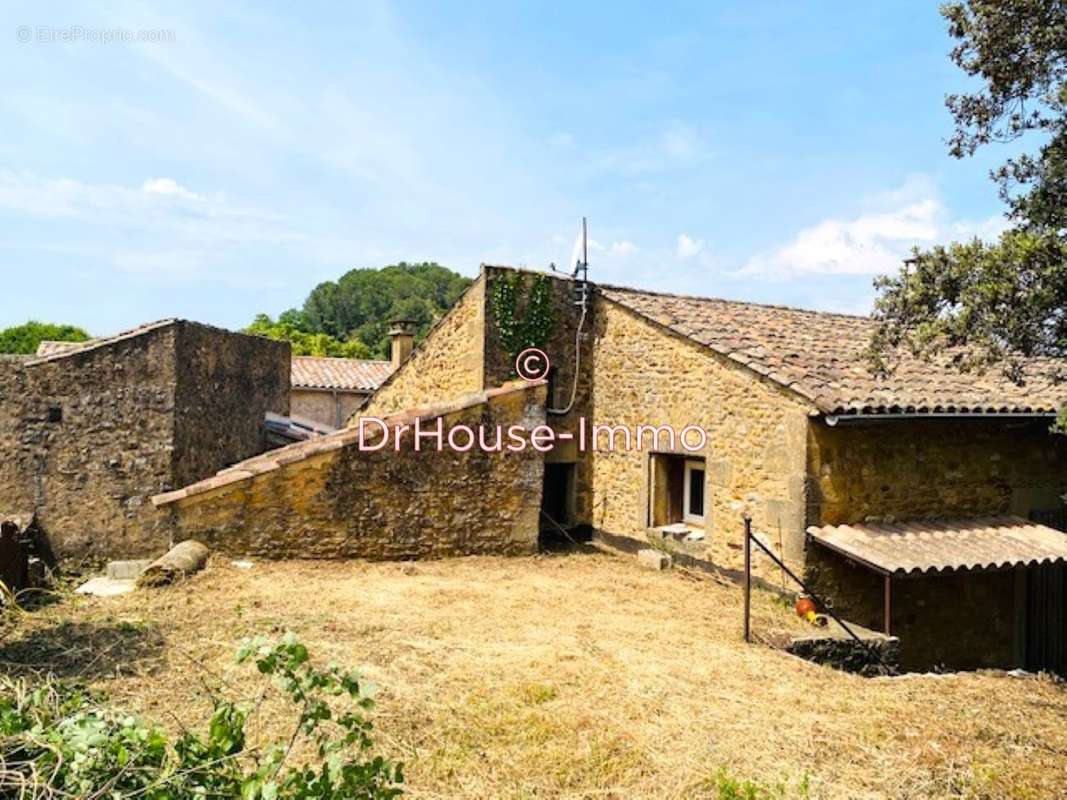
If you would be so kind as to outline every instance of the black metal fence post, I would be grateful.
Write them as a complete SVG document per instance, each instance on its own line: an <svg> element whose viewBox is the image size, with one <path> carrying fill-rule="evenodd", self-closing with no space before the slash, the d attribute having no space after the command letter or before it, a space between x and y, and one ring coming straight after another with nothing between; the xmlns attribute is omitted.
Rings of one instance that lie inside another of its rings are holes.
<svg viewBox="0 0 1067 800"><path fill-rule="evenodd" d="M744 548L744 642L750 642L750 617L751 595L751 518L746 514L744 518L745 535Z"/></svg>

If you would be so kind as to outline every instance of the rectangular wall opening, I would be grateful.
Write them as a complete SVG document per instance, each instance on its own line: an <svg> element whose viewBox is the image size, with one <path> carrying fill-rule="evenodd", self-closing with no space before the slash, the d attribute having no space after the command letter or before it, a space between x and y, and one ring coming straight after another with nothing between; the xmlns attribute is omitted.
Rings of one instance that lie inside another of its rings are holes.
<svg viewBox="0 0 1067 800"><path fill-rule="evenodd" d="M540 522L540 537L543 544L569 540L563 531L569 532L576 525L575 470L575 463L545 463L544 468Z"/></svg>
<svg viewBox="0 0 1067 800"><path fill-rule="evenodd" d="M706 472L704 459L671 454L658 454L651 455L651 489L649 493L649 522L652 527L661 527L674 524L683 523L702 528L707 519Z"/></svg>

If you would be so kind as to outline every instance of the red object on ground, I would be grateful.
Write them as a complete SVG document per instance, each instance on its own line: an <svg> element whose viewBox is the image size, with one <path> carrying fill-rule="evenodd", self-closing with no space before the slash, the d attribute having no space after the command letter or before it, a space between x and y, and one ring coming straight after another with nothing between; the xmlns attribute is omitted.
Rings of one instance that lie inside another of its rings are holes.
<svg viewBox="0 0 1067 800"><path fill-rule="evenodd" d="M795 611L798 616L803 618L810 612L816 612L816 604L809 598L800 598L795 605Z"/></svg>

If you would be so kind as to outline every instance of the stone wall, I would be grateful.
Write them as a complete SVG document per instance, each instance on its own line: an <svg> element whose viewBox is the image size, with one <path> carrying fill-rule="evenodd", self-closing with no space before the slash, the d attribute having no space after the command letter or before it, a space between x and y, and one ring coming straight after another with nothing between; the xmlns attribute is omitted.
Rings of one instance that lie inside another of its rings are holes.
<svg viewBox="0 0 1067 800"><path fill-rule="evenodd" d="M548 414L548 424L558 433L577 433L579 418L589 419L592 405L592 366L595 317L593 301L591 296L580 340L582 350L580 364L575 358L576 335L580 322L580 308L574 305L572 291L575 283L566 278L549 274L517 271L522 281L515 315L518 320L523 318L534 278L539 275L549 281L553 323L543 349L554 367L549 408L563 409L567 406L574 384L576 365L581 368L573 406L567 414ZM491 297L494 285L504 271L514 274L517 270L487 266L482 269L486 286L484 363L485 367L484 386L498 386L515 377L514 366L515 354L509 353L502 343ZM553 450L546 454L546 461L553 463L574 463L575 468L574 524L592 525L592 460L589 454L579 452L575 440L558 441Z"/></svg>
<svg viewBox="0 0 1067 800"><path fill-rule="evenodd" d="M269 557L403 559L479 554L524 554L536 552L543 460L537 451L488 453L476 447L466 452L426 449L415 453L408 438L399 452L391 445L381 450L361 451L357 444L356 430L350 429L274 451L201 485L155 500L174 521L180 538L194 538L231 554ZM457 424L532 428L544 422L544 386L514 386L483 393L441 415L445 431ZM432 412L424 417L424 431L436 417Z"/></svg>
<svg viewBox="0 0 1067 800"><path fill-rule="evenodd" d="M706 557L722 566L735 567L742 563L743 510L752 514L756 530L764 534L792 560L802 558L804 535L806 429L809 407L786 390L716 356L706 348L670 332L599 296L595 308L595 339L592 368L593 418L600 425L672 425L678 433L687 425L699 425L707 431L706 468ZM593 453L593 525L600 530L644 539L647 534L649 499L650 453L646 451ZM685 453L679 443L674 452Z"/></svg>
<svg viewBox="0 0 1067 800"><path fill-rule="evenodd" d="M332 427L344 427L351 416L357 412L367 400L369 393L361 392L303 389L293 389L290 393L290 412L291 416L313 421Z"/></svg>
<svg viewBox="0 0 1067 800"><path fill-rule="evenodd" d="M956 421L930 419L831 426L820 420L812 420L809 433L809 525L852 523L871 518L943 517L1011 513L1026 517L1031 510L1049 510L1062 507L1061 497L1067 489L1067 437L1049 433L1047 421L973 419Z"/></svg>
<svg viewBox="0 0 1067 800"><path fill-rule="evenodd" d="M170 485L173 459L176 327L170 326L104 347L93 348L5 372L0 398L0 426L5 464L0 489L0 505L29 504L25 511L36 511L38 522L58 557L97 560L112 556L150 556L169 541L169 531L149 503L147 498Z"/></svg>
<svg viewBox="0 0 1067 800"><path fill-rule="evenodd" d="M263 420L267 411L282 415L289 414L291 352L290 343L236 333L183 321L178 325L177 378L175 401L174 473L172 485L181 486L214 473L224 467L267 450Z"/></svg>
<svg viewBox="0 0 1067 800"><path fill-rule="evenodd" d="M95 561L157 554L170 544L170 526L147 502L151 497L263 450L262 419L267 410L283 413L287 408L289 346L184 322L168 322L53 358L0 362L0 448L5 456L0 466L0 510L36 514L39 525L59 558Z"/></svg>
<svg viewBox="0 0 1067 800"><path fill-rule="evenodd" d="M384 382L360 414L369 416L382 416L401 410L481 391L488 386L483 380L485 282L483 275L469 286L466 291L397 370Z"/></svg>

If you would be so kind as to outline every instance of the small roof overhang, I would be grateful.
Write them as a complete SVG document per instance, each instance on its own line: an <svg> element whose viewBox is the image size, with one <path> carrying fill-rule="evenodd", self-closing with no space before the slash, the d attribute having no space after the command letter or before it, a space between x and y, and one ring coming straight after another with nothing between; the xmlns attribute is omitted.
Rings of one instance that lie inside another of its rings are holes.
<svg viewBox="0 0 1067 800"><path fill-rule="evenodd" d="M932 575L964 571L985 571L1015 567L1067 562L1067 533L1013 516L927 520L892 523L867 523L807 528L812 540L883 575L896 576Z"/></svg>

